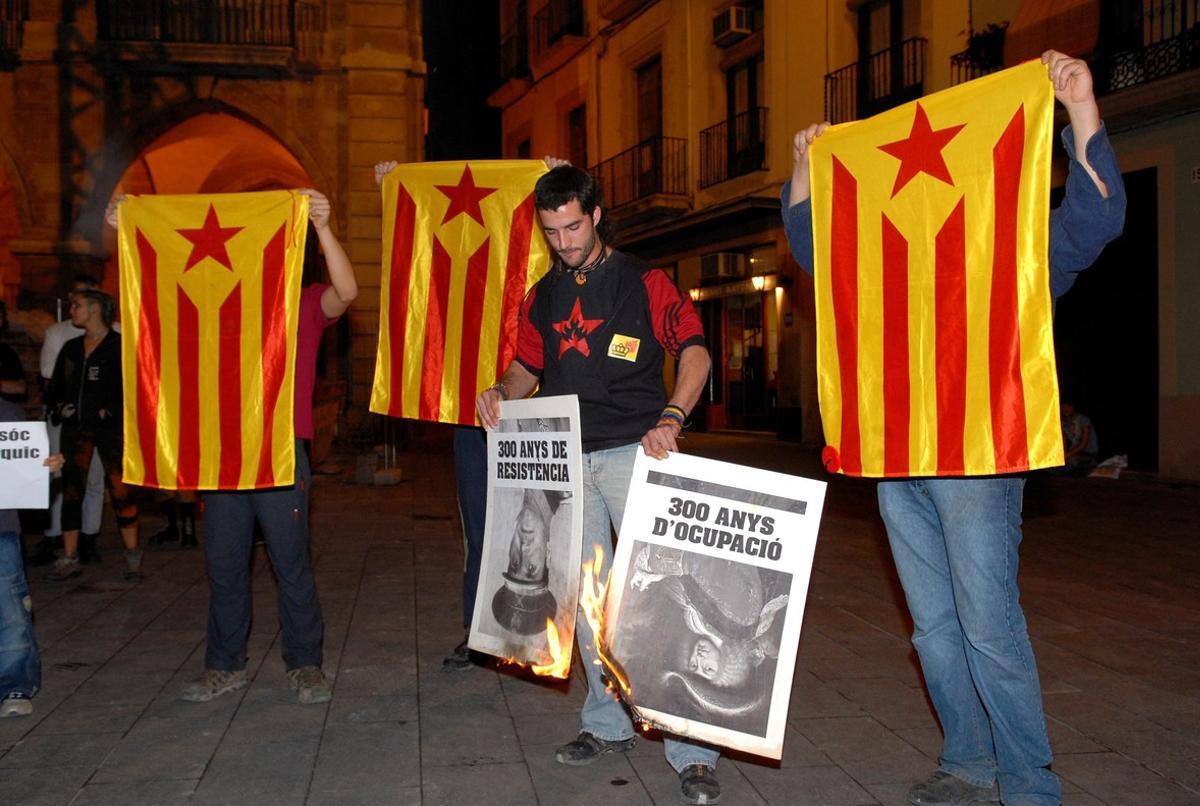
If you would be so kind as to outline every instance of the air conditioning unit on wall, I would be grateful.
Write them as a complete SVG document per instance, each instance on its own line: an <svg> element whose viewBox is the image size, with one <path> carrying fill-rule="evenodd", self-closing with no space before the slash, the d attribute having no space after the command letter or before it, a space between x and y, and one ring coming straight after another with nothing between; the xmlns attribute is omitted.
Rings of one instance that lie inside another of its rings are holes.
<svg viewBox="0 0 1200 806"><path fill-rule="evenodd" d="M701 282L705 284L714 284L739 279L745 276L745 255L741 253L719 252L701 256Z"/></svg>
<svg viewBox="0 0 1200 806"><path fill-rule="evenodd" d="M753 9L742 5L731 5L713 17L713 43L718 46L724 48L728 47L753 33Z"/></svg>

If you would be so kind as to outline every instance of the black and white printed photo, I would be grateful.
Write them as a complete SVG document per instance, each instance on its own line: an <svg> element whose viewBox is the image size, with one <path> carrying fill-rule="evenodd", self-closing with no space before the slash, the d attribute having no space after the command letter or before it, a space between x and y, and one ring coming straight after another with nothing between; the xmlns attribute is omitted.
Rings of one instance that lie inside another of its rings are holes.
<svg viewBox="0 0 1200 806"><path fill-rule="evenodd" d="M491 654L528 663L545 664L551 660L547 636L548 623L553 623L561 646L570 647L578 596L581 514L578 510L578 430L572 431L573 418L556 412L556 397L504 404L499 428L489 434L489 494L480 581L469 643L472 647ZM502 416L506 413L530 409L545 416Z"/></svg>
<svg viewBox="0 0 1200 806"><path fill-rule="evenodd" d="M765 737L792 574L636 540L633 547L634 567L622 599L621 631L613 650L622 659L626 674L637 681L637 704L733 730Z"/></svg>
<svg viewBox="0 0 1200 806"><path fill-rule="evenodd" d="M824 482L677 453L657 461L638 451L606 596L604 640L624 698L643 720L670 733L771 758L781 758L795 662L825 489Z"/></svg>

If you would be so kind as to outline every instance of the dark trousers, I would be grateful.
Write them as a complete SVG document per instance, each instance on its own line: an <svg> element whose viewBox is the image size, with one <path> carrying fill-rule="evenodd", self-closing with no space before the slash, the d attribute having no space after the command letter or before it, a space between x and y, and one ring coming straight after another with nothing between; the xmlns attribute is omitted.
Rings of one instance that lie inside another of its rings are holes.
<svg viewBox="0 0 1200 806"><path fill-rule="evenodd" d="M282 654L288 669L321 664L324 623L309 556L308 501L311 476L304 444L298 440L296 450L297 481L293 487L254 491L204 493L205 555L211 590L205 667L229 672L244 669L251 618L250 566L255 518L260 523L278 586L278 608L282 631Z"/></svg>
<svg viewBox="0 0 1200 806"><path fill-rule="evenodd" d="M455 426L453 443L458 499L463 527L465 558L463 581L463 624L469 629L473 614L480 570L486 513L487 491L487 448L486 433L482 428Z"/></svg>
<svg viewBox="0 0 1200 806"><path fill-rule="evenodd" d="M63 531L73 531L81 529L83 499L94 453L99 453L104 469L104 482L110 494L119 527L137 524L138 509L129 488L123 481L123 436L119 430L85 431L64 425L61 435L61 447L65 460L62 472L63 498L61 522Z"/></svg>

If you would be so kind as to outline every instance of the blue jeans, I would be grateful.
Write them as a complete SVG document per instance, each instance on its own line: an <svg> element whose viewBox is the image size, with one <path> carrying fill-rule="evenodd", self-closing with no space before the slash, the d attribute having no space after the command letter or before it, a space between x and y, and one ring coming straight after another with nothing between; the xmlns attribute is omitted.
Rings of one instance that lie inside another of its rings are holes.
<svg viewBox="0 0 1200 806"><path fill-rule="evenodd" d="M582 457L583 483L583 562L591 561L597 544L603 551L603 563L599 572L602 584L607 584L613 553L612 529L620 527L629 490L634 462L638 445L633 445L584 453ZM594 635L581 607L577 615L575 635L588 684L588 693L581 712L582 730L609 741L626 739L634 735L634 727L624 707L606 688L594 648ZM719 756L718 750L664 735L664 744L667 761L678 772L695 763L715 769Z"/></svg>
<svg viewBox="0 0 1200 806"><path fill-rule="evenodd" d="M453 436L453 447L458 501L463 528L464 555L463 590L463 624L469 630L473 615L480 571L486 514L487 492L487 447L486 432L480 428L464 426L455 426Z"/></svg>
<svg viewBox="0 0 1200 806"><path fill-rule="evenodd" d="M251 589L250 568L254 522L257 517L276 578L278 610L282 631L282 654L288 670L321 665L324 623L309 556L308 500L311 476L304 443L296 440L296 483L292 486L264 490L204 493L205 565L211 585L205 666L210 669L236 671L246 668L246 651L251 619Z"/></svg>
<svg viewBox="0 0 1200 806"><path fill-rule="evenodd" d="M1053 758L1046 730L1039 677L1018 595L1017 578L1024 479L1011 477L971 479L951 478L881 482L878 486L879 505L915 628L912 640L920 659L927 687L945 734L939 768L977 786L989 786L996 780L1005 805L1060 803L1061 789L1058 777L1047 768Z"/></svg>
<svg viewBox="0 0 1200 806"><path fill-rule="evenodd" d="M0 699L16 694L32 698L41 686L41 664L33 628L30 597L24 573L20 537L17 532L0 532Z"/></svg>

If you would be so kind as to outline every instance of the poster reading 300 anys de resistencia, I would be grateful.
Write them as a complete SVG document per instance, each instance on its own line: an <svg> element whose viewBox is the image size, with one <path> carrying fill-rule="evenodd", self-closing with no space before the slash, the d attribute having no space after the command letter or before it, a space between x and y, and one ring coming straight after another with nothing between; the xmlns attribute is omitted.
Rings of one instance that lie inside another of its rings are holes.
<svg viewBox="0 0 1200 806"><path fill-rule="evenodd" d="M605 613L605 642L632 687L628 698L643 718L669 732L775 759L781 757L794 666L826 483L672 452L666 460L653 460L639 450L610 578Z"/></svg>
<svg viewBox="0 0 1200 806"><path fill-rule="evenodd" d="M578 598L581 553L582 513L581 451L578 398L571 395L502 402L500 427L488 433L488 466L489 490L482 561L469 642L472 649L530 664L545 665L552 661L547 638L548 623L553 621L562 649L571 653Z"/></svg>

